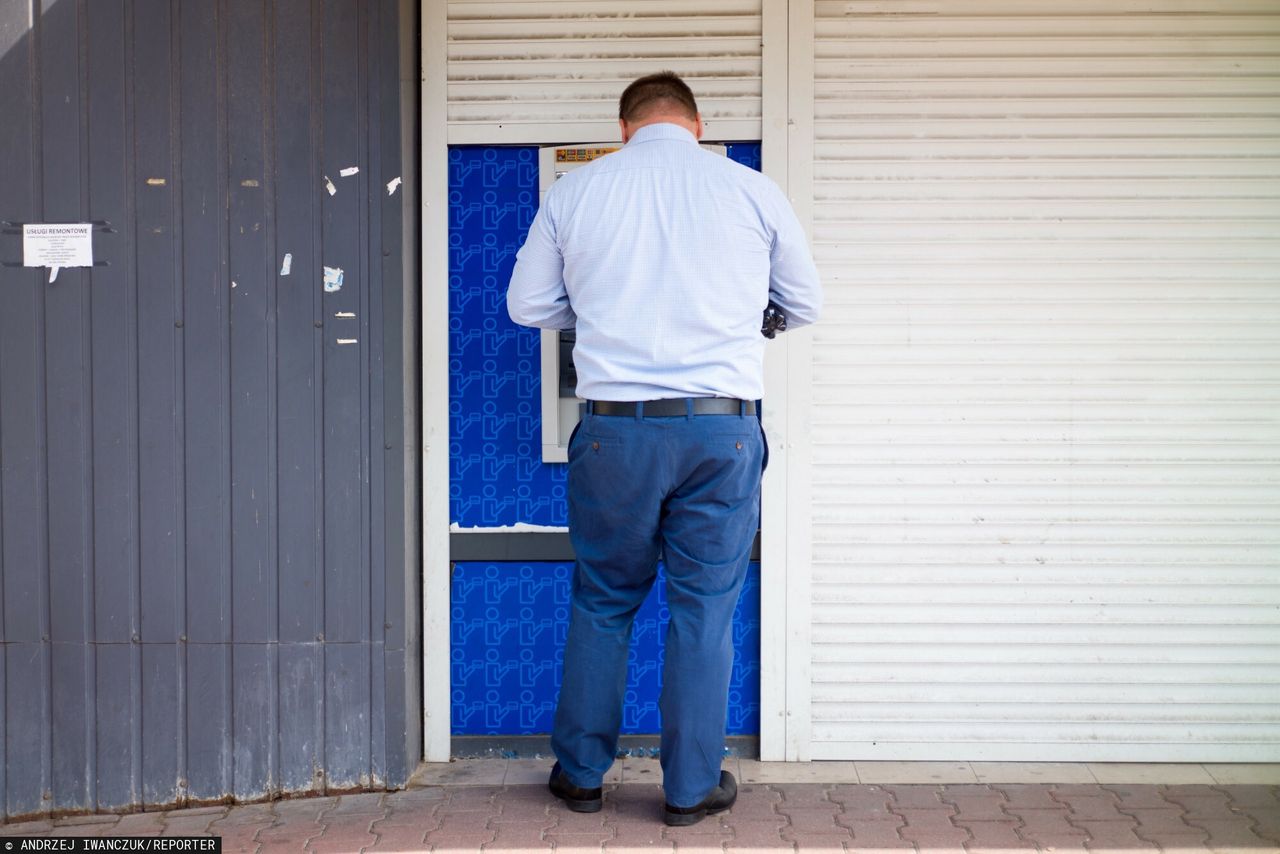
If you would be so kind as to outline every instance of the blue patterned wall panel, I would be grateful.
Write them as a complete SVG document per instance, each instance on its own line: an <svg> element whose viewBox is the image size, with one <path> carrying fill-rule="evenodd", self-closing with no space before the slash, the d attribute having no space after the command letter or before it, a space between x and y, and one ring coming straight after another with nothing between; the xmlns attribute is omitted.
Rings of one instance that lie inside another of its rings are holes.
<svg viewBox="0 0 1280 854"><path fill-rule="evenodd" d="M727 146L727 156L731 159L756 171L761 171L761 145L757 143L731 143Z"/></svg>
<svg viewBox="0 0 1280 854"><path fill-rule="evenodd" d="M449 225L450 277L450 479L451 519L464 527L509 525L518 522L546 525L566 525L565 466L541 463L540 436L539 331L512 324L505 309L505 295L515 257L536 212L538 201L537 147L460 147L449 151L450 211Z"/></svg>
<svg viewBox="0 0 1280 854"><path fill-rule="evenodd" d="M513 325L506 313L505 294L515 257L538 207L537 147L454 147L449 152L450 208L450 482L451 520L463 527L493 527L524 523L555 526L567 525L565 465L542 463L540 449L539 331ZM559 680L572 565L551 563L460 563L455 566L451 602L452 717L454 734L531 734L549 732ZM661 579L636 618L623 723L625 733L658 733L657 699L660 691L665 609ZM727 727L732 734L756 734L759 728L759 574L754 564L735 617L735 661ZM759 143L730 144L729 157L759 170Z"/></svg>
<svg viewBox="0 0 1280 854"><path fill-rule="evenodd" d="M550 732L563 661L563 646L568 624L572 563L502 563L458 562L453 571L451 633L452 727L455 735L514 735ZM666 607L664 575L660 566L658 580L637 615L630 650L623 727L625 733L655 733L661 731L657 701L662 683L663 642L669 617ZM727 729L730 734L757 734L759 730L759 566L752 563L734 618L735 659L730 688Z"/></svg>
<svg viewBox="0 0 1280 854"><path fill-rule="evenodd" d="M463 527L493 527L524 523L562 527L567 524L565 465L541 462L540 415L540 341L538 331L513 324L506 313L505 296L516 253L523 242L538 206L538 149L534 147L451 147L449 151L450 343L450 484L451 520ZM729 157L758 170L761 164L759 143L730 144Z"/></svg>

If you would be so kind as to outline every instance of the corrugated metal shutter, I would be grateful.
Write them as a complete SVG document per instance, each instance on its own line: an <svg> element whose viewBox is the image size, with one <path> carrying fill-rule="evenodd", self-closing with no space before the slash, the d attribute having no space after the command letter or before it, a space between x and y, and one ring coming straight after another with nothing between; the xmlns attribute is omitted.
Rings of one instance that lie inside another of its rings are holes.
<svg viewBox="0 0 1280 854"><path fill-rule="evenodd" d="M552 143L617 139L617 99L629 81L644 74L670 69L684 76L698 97L709 140L759 140L761 129L761 0L512 0L455 0L448 5L448 114L450 143Z"/></svg>
<svg viewBox="0 0 1280 854"><path fill-rule="evenodd" d="M92 268L24 268L20 236L0 228L0 761L0 822L72 811L149 809L405 785L418 765L422 716L420 610L412 498L417 493L413 382L403 382L419 343L413 300L414 212L419 205L412 134L401 61L416 63L414 6L393 0L324 3L0 2L0 219L31 223L95 221ZM326 265L345 270L340 291L324 288ZM404 180L393 197L383 187L394 175Z"/></svg>
<svg viewBox="0 0 1280 854"><path fill-rule="evenodd" d="M1280 757L1280 169L1280 9L1273 0L1072 0L817 1L814 240L830 306L815 334L813 416L812 756L835 758L1047 760L1277 761Z"/></svg>

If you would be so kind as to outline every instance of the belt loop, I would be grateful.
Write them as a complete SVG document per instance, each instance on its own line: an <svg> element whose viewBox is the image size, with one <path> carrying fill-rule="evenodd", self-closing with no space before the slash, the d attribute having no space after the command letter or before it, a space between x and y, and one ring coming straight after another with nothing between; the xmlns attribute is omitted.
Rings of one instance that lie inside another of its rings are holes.
<svg viewBox="0 0 1280 854"><path fill-rule="evenodd" d="M685 398L686 416L686 420L691 420L694 415L694 399L690 397L691 398Z"/></svg>
<svg viewBox="0 0 1280 854"><path fill-rule="evenodd" d="M588 416L594 414L594 400L587 400L585 404L585 411Z"/></svg>
<svg viewBox="0 0 1280 854"><path fill-rule="evenodd" d="M635 406L635 417L637 421L642 421L644 416L643 415L644 404L643 401L638 401Z"/></svg>
<svg viewBox="0 0 1280 854"><path fill-rule="evenodd" d="M745 400L740 399L738 402L739 404L739 417L746 417L746 408L747 408Z"/></svg>

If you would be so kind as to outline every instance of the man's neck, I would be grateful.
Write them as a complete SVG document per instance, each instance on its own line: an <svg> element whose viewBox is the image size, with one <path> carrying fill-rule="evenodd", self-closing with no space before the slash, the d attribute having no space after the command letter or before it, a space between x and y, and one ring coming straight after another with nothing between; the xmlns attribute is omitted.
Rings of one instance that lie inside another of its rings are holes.
<svg viewBox="0 0 1280 854"><path fill-rule="evenodd" d="M703 129L700 114L692 120L682 114L657 114L635 122L620 121L623 143L629 142L636 132L646 127L661 124L668 124L678 126L689 132L697 140L701 140Z"/></svg>

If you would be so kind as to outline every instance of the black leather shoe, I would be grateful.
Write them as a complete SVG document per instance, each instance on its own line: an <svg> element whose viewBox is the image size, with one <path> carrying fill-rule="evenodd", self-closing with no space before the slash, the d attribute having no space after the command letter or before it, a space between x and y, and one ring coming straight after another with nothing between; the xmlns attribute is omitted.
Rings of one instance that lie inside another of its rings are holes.
<svg viewBox="0 0 1280 854"><path fill-rule="evenodd" d="M689 826L697 823L710 814L716 814L730 809L735 804L737 793L737 786L735 778L730 772L722 770L719 785L715 788L697 805L690 807L676 807L665 803L664 820L668 826Z"/></svg>
<svg viewBox="0 0 1280 854"><path fill-rule="evenodd" d="M583 813L591 813L600 811L602 807L602 788L587 789L572 784L562 772L561 765L557 762L552 769L548 785L551 792L554 796L564 801L571 811Z"/></svg>

